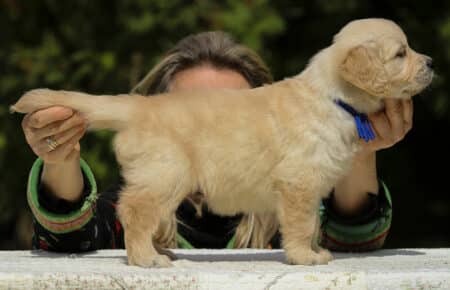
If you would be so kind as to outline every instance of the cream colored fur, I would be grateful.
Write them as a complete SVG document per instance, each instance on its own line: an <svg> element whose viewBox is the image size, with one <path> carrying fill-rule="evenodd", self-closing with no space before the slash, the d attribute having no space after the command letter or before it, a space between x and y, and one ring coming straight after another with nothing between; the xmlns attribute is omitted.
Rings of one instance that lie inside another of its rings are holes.
<svg viewBox="0 0 450 290"><path fill-rule="evenodd" d="M324 264L332 259L331 253L317 245L317 237L319 222L318 209L321 198L326 197L334 185L347 171L359 143L353 118L334 103L334 99L342 99L362 112L371 113L382 108L382 98L409 98L431 83L432 72L426 65L427 57L416 53L408 45L401 29L391 21L379 19L353 21L342 29L331 46L318 53L303 72L297 76L263 87L246 90L193 90L148 97L134 95L112 96L95 96L82 93L39 89L28 92L13 106L11 110L27 113L55 105L68 106L84 113L93 128L108 128L118 131L113 145L126 182L120 196L118 214L124 227L129 264L147 267L171 265L167 256L158 254L152 244L152 237L159 225L163 224L188 194L197 191L204 193L208 205L216 214L231 215L245 212L274 213L278 216L288 261L294 264ZM406 52L405 57L397 57L398 51L404 45Z"/></svg>

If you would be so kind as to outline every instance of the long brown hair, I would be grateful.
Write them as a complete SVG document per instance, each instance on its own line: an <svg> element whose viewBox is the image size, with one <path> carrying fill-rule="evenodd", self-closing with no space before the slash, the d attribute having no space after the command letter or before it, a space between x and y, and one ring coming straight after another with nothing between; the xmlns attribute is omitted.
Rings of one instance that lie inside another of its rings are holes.
<svg viewBox="0 0 450 290"><path fill-rule="evenodd" d="M152 95L170 91L171 83L177 73L183 70L202 65L207 64L219 69L229 69L241 73L252 87L256 87L273 82L273 78L268 68L259 55L249 48L236 42L229 34L220 31L206 32L188 36L177 43L149 73L130 91L142 95ZM242 248L249 247L256 248L265 248L278 228L278 223L274 214L251 214L244 215L236 229L235 248ZM164 247L175 248L177 244L176 239L177 221L174 213L173 217L167 223L161 224L154 238L157 243ZM202 194L194 193L187 198L195 207L198 215L201 215L203 204Z"/></svg>

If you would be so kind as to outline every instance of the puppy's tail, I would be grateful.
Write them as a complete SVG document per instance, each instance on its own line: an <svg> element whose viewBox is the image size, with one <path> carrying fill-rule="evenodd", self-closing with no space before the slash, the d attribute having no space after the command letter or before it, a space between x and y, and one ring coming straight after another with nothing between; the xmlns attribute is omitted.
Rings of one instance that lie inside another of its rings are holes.
<svg viewBox="0 0 450 290"><path fill-rule="evenodd" d="M77 111L81 112L88 121L89 127L93 129L110 129L118 131L126 127L132 117L135 106L133 100L135 98L144 98L140 96L121 95L117 96L95 95L91 95L77 92L61 91L57 91L46 89L36 89L27 92L13 105L10 108L10 112L28 113L54 106L61 106L68 107Z"/></svg>

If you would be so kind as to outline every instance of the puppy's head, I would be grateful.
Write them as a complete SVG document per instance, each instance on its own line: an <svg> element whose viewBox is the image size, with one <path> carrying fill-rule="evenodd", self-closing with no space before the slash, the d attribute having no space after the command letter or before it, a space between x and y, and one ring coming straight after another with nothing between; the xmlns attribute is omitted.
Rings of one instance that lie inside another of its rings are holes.
<svg viewBox="0 0 450 290"><path fill-rule="evenodd" d="M344 27L334 38L334 45L340 53L339 75L346 81L356 87L377 98L409 98L418 93L431 83L433 76L432 59L426 55L420 54L409 47L406 36L398 25L391 21L383 19L364 19L351 22Z"/></svg>

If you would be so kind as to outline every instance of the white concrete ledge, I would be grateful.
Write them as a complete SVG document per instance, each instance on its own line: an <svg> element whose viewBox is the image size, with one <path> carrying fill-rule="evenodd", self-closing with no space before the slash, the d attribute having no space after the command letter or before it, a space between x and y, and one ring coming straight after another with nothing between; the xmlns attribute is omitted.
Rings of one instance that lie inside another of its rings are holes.
<svg viewBox="0 0 450 290"><path fill-rule="evenodd" d="M317 266L293 266L285 264L284 253L280 250L175 250L179 260L174 262L175 267L162 269L149 269L127 266L125 250L105 250L84 254L58 254L40 251L0 251L0 289L215 289L338 289L450 289L450 249L398 249L396 250L383 250L360 254L350 254L334 253L335 260L327 265Z"/></svg>

